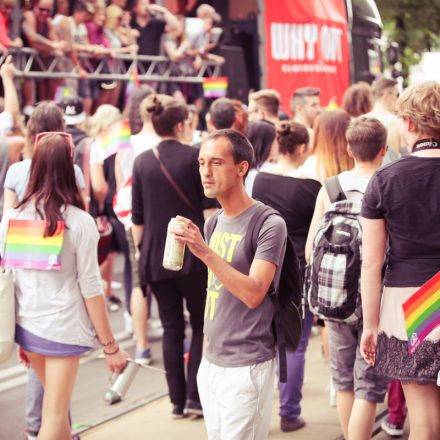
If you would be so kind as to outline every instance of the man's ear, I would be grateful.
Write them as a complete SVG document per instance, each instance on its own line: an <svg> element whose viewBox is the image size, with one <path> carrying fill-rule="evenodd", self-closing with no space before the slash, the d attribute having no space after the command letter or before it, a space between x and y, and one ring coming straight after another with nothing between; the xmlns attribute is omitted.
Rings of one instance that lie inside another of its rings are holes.
<svg viewBox="0 0 440 440"><path fill-rule="evenodd" d="M379 153L380 156L383 157L384 157L389 147L386 145L384 145L381 149Z"/></svg>
<svg viewBox="0 0 440 440"><path fill-rule="evenodd" d="M249 168L249 162L245 161L243 161L238 164L238 176L243 177L247 172Z"/></svg>
<svg viewBox="0 0 440 440"><path fill-rule="evenodd" d="M408 132L416 132L417 130L417 129L413 121L409 118L404 118L404 121L407 126Z"/></svg>
<svg viewBox="0 0 440 440"><path fill-rule="evenodd" d="M210 113L208 112L205 117L205 119L207 126L207 131L210 132L215 131L216 129L212 122L210 115Z"/></svg>
<svg viewBox="0 0 440 440"><path fill-rule="evenodd" d="M350 146L350 145L347 144L347 153L350 158L354 159L354 157L352 149Z"/></svg>

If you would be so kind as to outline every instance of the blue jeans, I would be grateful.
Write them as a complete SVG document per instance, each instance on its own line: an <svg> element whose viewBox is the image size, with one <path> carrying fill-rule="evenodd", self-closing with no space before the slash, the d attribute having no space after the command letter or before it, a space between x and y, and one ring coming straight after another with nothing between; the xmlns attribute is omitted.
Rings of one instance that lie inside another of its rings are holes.
<svg viewBox="0 0 440 440"><path fill-rule="evenodd" d="M44 393L44 389L34 369L29 367L28 372L27 394L26 399L26 428L29 433L37 435L40 429L41 423L42 404Z"/></svg>
<svg viewBox="0 0 440 440"><path fill-rule="evenodd" d="M287 383L279 383L280 403L280 416L293 420L300 416L301 408L300 404L302 397L302 389L304 377L305 358L305 354L308 344L313 322L313 314L305 307L305 317L303 323L303 330L301 339L297 349L294 353L286 352L287 360Z"/></svg>

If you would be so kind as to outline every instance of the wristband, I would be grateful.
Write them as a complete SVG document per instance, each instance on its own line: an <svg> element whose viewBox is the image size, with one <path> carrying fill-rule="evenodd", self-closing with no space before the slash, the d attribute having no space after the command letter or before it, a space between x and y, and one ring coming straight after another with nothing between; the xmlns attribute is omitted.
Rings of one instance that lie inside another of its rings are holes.
<svg viewBox="0 0 440 440"><path fill-rule="evenodd" d="M116 349L112 352L106 352L105 349L103 351L104 355L113 355L119 352L120 348L119 349L119 344Z"/></svg>

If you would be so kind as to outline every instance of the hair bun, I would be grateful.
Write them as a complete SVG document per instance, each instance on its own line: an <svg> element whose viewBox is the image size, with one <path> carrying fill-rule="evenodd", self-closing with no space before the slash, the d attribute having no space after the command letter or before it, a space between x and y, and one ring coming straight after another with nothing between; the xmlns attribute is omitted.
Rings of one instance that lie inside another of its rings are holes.
<svg viewBox="0 0 440 440"><path fill-rule="evenodd" d="M285 136L289 134L290 132L290 126L289 122L285 121L282 122L277 125L277 131L278 135Z"/></svg>
<svg viewBox="0 0 440 440"><path fill-rule="evenodd" d="M156 97L158 96L154 96L153 99L152 103L146 107L147 111L152 114L157 116L161 114L163 112L164 108L162 104L158 98Z"/></svg>

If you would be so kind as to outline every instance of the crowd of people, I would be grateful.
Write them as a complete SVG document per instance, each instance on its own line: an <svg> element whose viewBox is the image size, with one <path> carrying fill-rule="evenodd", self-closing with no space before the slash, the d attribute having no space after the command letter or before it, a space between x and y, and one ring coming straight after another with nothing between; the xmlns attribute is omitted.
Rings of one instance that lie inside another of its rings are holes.
<svg viewBox="0 0 440 440"><path fill-rule="evenodd" d="M275 310L270 297L281 275L286 246L291 242L299 262L300 277L304 280L302 334L296 351L286 353L287 381L279 383L281 431L297 431L307 423L300 414L306 350L313 325L318 325L344 439L370 439L377 403L383 402L388 389L389 414L381 427L392 435L401 435L408 407L411 439L434 440L440 431L440 388L436 385L440 368L440 330L437 326L410 355L401 304L440 270L439 204L440 84L432 81L409 87L400 96L396 81L380 77L372 84L355 84L346 91L341 110L322 109L319 88L304 87L292 92L291 118L280 112L280 99L276 89L250 92L248 105L227 97L213 100L206 116L206 131L200 129L199 112L173 91L161 94L145 84L134 91L122 112L109 102L87 110L88 95L43 101L36 105L25 127L16 127L20 109L13 82L14 68L9 58L0 69L5 92L4 110L0 115L0 174L2 207L1 239L4 243L10 220L44 220L44 237L54 237L64 224L60 270L36 270L14 267L17 306L15 335L21 361L28 366L27 438L70 439L69 404L81 354L101 343L110 371L121 372L128 360L112 334L107 313L124 306L136 340L135 362L154 363L147 332L150 300L156 299L163 331L162 350L173 417L204 416L209 439L265 439L268 435L277 363L275 337L271 329ZM338 257L325 258L322 239L335 240L334 234L325 235L323 226L339 202L347 209L358 207L362 233L356 265ZM332 292L346 289L347 280L334 275L341 267L349 273L359 301L355 323L316 315L313 293L322 284L332 306ZM177 225L170 230L176 241L187 248L181 271L168 271L162 265L169 220L177 216ZM142 27L142 9L158 34L165 30L165 22L148 14L159 11L170 26L176 17L138 0L135 6L137 25ZM124 260L124 300L112 291L113 266L118 252ZM76 17L90 17L90 3L77 2L72 16L53 19L68 33ZM178 36L179 22L165 40L170 51L186 51L186 39ZM267 204L280 214L267 216L253 241L252 226ZM29 14L51 15L48 0L39 0ZM34 39L58 51L57 39ZM124 47L136 45L128 25ZM114 3L105 9L108 18L122 7ZM97 22L83 21L98 35ZM191 327L191 339L187 339L186 325ZM2 249L2 259L7 262L7 250Z"/></svg>
<svg viewBox="0 0 440 440"><path fill-rule="evenodd" d="M99 60L108 59L100 71L109 74L113 71L114 57L119 54L158 56L165 55L171 62L170 73L174 76L194 76L205 60L221 65L225 60L221 57L210 52L217 46L221 35L220 16L211 5L204 4L198 6L195 18L173 14L164 7L152 3L148 0L113 0L109 2L102 0L77 0L73 2L62 0L34 0L22 11L16 10L16 15L10 16L16 3L11 0L0 0L0 50L6 53L12 48L28 47L36 50L43 62L48 63L56 57L61 57L57 64L57 70L67 72L76 70L80 79L59 79L49 78L34 80L28 79L23 86L24 113L30 116L34 102L52 98L61 93L78 96L83 100L84 110L88 116L104 103L119 106L124 86L124 82L92 80L86 77ZM180 99L196 101L201 97L200 87L169 83L163 91ZM19 16L19 11L22 16L19 35L12 39L9 21ZM33 69L44 70L39 62L34 61Z"/></svg>

